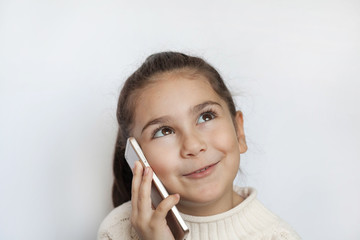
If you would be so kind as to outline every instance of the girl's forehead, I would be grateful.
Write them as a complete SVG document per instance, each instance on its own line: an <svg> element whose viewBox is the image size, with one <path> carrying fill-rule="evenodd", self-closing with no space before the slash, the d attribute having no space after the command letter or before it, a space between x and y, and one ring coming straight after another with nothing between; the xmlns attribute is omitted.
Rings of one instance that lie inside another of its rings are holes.
<svg viewBox="0 0 360 240"><path fill-rule="evenodd" d="M148 86L141 90L137 99L141 102L142 101L157 103L161 103L160 99L173 100L184 100L182 103L189 102L185 100L193 100L195 101L200 98L213 97L221 99L214 90L211 85L209 81L205 76L198 74L164 74L155 77Z"/></svg>

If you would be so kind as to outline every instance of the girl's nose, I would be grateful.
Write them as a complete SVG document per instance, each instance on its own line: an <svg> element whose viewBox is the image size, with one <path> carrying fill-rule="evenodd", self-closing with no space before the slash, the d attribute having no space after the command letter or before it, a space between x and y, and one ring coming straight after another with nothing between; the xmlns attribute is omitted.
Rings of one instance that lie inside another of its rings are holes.
<svg viewBox="0 0 360 240"><path fill-rule="evenodd" d="M193 133L191 134L183 135L182 139L181 154L181 155L183 158L187 158L196 157L199 153L204 152L207 150L207 146L205 141L203 140L199 134Z"/></svg>

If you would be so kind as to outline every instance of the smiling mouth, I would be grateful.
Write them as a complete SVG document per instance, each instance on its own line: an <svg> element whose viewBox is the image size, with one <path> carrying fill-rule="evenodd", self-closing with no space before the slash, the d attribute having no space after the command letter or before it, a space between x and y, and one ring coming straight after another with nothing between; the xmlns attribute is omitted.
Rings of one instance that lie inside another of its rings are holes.
<svg viewBox="0 0 360 240"><path fill-rule="evenodd" d="M219 163L219 161L215 163L207 166L205 167L192 172L184 175L182 176L189 176L191 175L200 173L205 172L205 171Z"/></svg>
<svg viewBox="0 0 360 240"><path fill-rule="evenodd" d="M199 173L204 171L208 169L210 166L209 166L207 167L206 167L200 170L193 172L195 173Z"/></svg>

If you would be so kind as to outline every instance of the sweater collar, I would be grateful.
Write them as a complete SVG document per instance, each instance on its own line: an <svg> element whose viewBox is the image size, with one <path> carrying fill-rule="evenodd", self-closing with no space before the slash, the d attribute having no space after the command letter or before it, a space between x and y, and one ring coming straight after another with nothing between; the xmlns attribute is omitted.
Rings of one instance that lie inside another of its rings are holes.
<svg viewBox="0 0 360 240"><path fill-rule="evenodd" d="M225 212L214 215L208 216L195 216L181 213L182 216L185 221L190 222L196 223L196 222L200 223L216 221L220 220L225 219L234 215L236 215L243 211L243 209L253 202L256 198L257 193L255 189L249 187L243 188L236 186L234 186L234 191L240 195L244 200L239 204L233 208Z"/></svg>
<svg viewBox="0 0 360 240"><path fill-rule="evenodd" d="M259 239L260 235L271 232L274 226L279 222L279 218L263 206L256 198L256 190L252 188L241 188L234 185L234 189L244 200L239 204L233 208L225 212L210 216L194 216L185 214L181 214L190 229L190 233L187 240L196 239L202 240L215 238L216 239Z"/></svg>

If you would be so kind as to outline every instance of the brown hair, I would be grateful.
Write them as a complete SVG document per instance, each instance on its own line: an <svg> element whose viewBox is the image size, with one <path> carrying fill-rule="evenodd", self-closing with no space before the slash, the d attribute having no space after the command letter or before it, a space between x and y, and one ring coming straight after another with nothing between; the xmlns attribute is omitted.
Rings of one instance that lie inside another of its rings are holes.
<svg viewBox="0 0 360 240"><path fill-rule="evenodd" d="M229 91L219 73L214 68L201 58L190 56L177 52L161 52L149 56L145 61L125 82L120 94L117 107L117 119L119 124L119 128L115 148L114 159L113 163L114 181L112 191L112 197L114 208L131 199L131 194L132 172L124 157L126 141L130 135L134 114L135 101L137 93L153 81L152 77L164 73L169 73L178 70L192 70L196 73L205 76L216 93L226 102L232 116L235 117L236 113L235 104Z"/></svg>

